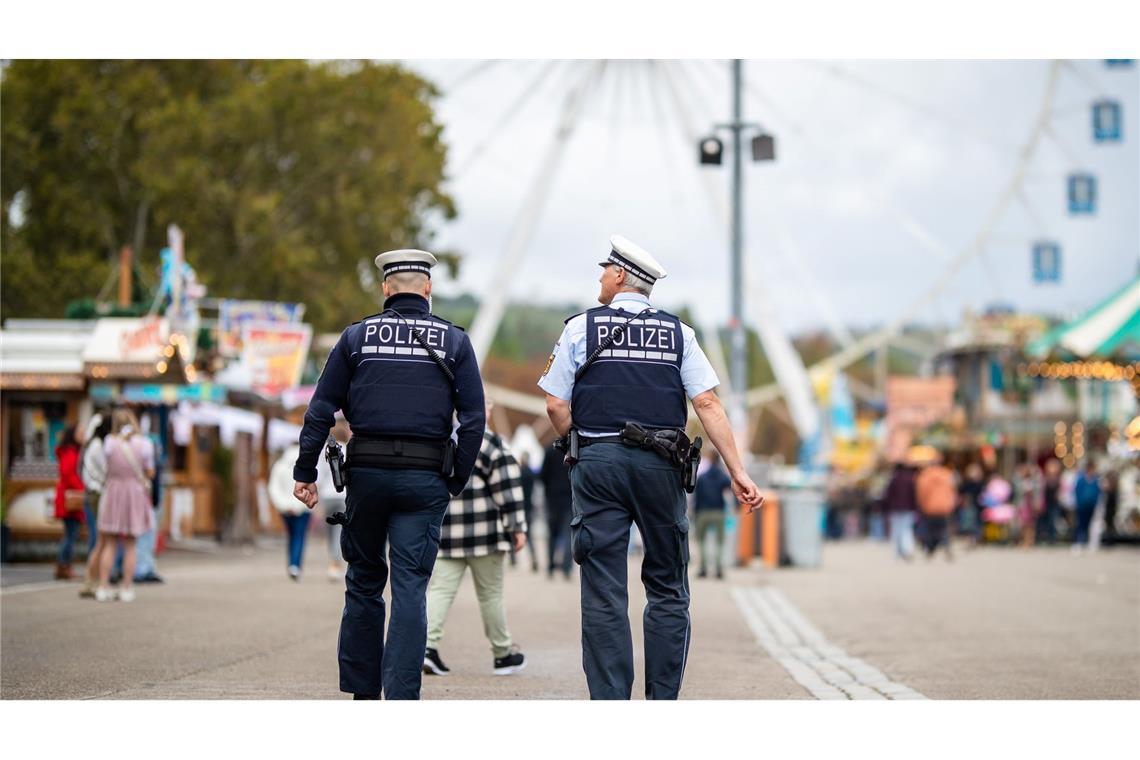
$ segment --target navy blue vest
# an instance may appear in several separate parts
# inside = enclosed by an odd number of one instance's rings
[[[680,373],[683,351],[683,337],[680,319],[664,311],[653,309],[639,319],[629,321],[625,331],[575,382],[571,400],[572,421],[576,427],[593,432],[618,432],[627,421],[651,428],[683,428],[687,420],[686,396]],[[617,326],[629,320],[637,312],[626,312],[604,306],[587,311],[586,356],[590,356]]]
[[[370,317],[352,326],[349,349],[354,369],[348,393],[346,416],[356,429],[356,420],[367,421],[360,430],[368,435],[411,437],[441,440],[451,436],[454,407],[452,384],[410,331],[410,325],[418,329],[426,342],[447,364],[454,374],[456,355],[465,338],[460,328],[423,310],[401,310],[401,318],[388,313]]]

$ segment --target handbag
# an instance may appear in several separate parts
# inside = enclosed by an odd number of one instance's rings
[[[86,492],[85,490],[68,489],[64,491],[64,513],[84,512]]]

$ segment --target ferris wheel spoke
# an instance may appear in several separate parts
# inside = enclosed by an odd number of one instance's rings
[[[1008,153],[1017,147],[987,132],[978,129],[973,122],[960,116],[945,111],[918,99],[895,91],[837,64],[812,61],[801,62],[822,71],[837,81],[873,94],[926,117],[944,128],[952,128],[957,133],[967,133],[988,146],[1004,153]]]
[[[494,67],[503,62],[498,59],[490,59],[477,62],[462,72],[453,80],[445,86],[441,88],[442,93],[445,98],[453,96],[457,91]]]
[[[529,81],[487,133],[480,140],[464,160],[452,178],[452,182],[464,175],[483,155],[494,141],[507,133],[507,128],[516,117],[522,112],[554,70],[561,62],[554,59],[541,68],[537,75]]]
[[[524,204],[511,231],[506,250],[500,258],[490,281],[497,284],[510,282],[509,274],[521,263],[535,231],[566,149],[581,115],[584,103],[604,67],[604,62],[593,62],[584,65],[585,71],[578,84],[566,94],[558,122],[532,184],[525,196]],[[481,363],[485,360],[501,322],[510,292],[510,287],[486,288],[486,295],[475,316],[469,335],[477,359]]]
[[[1098,98],[1103,98],[1108,90],[1095,76],[1084,70],[1074,61],[1067,60],[1063,62],[1064,70],[1070,73]]]

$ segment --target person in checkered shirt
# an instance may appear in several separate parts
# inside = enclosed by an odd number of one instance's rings
[[[471,478],[460,495],[452,499],[442,525],[439,553],[427,592],[428,630],[423,669],[425,674],[446,675],[450,672],[438,652],[446,617],[467,569],[471,570],[485,631],[492,648],[494,674],[509,675],[525,668],[526,658],[513,643],[507,624],[504,596],[504,557],[513,549],[516,553],[525,547],[527,530],[521,469],[519,464],[500,436],[486,429]]]

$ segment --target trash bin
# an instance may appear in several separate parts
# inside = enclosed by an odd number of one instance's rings
[[[821,564],[822,544],[822,524],[824,513],[824,491],[813,488],[797,488],[780,490],[781,516],[784,554],[791,565],[798,567],[817,567]]]

